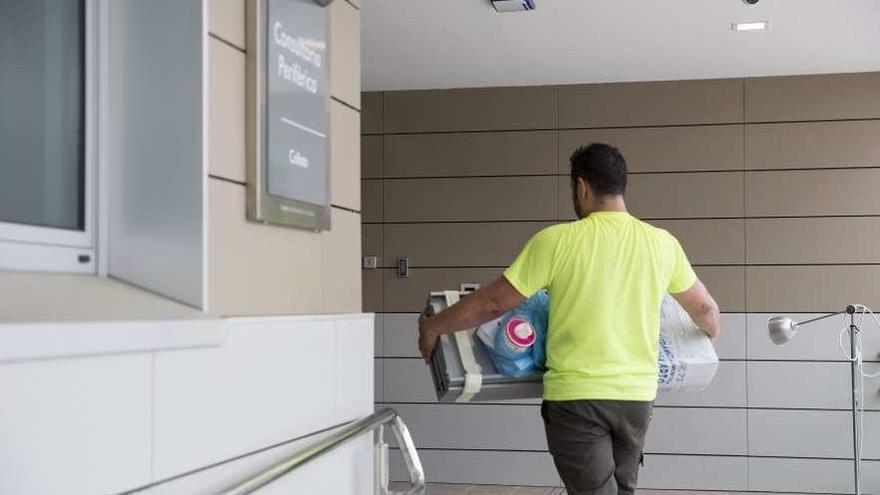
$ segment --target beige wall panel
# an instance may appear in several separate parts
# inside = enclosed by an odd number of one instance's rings
[[[721,218],[743,216],[743,172],[715,172],[704,173],[633,174],[629,176],[626,199],[629,210],[636,216],[647,219],[658,218],[674,219],[679,218]],[[567,177],[560,177],[559,209],[562,219],[575,219],[571,200],[570,181]]]
[[[746,271],[746,280],[748,304],[748,312],[809,312],[840,311],[849,303],[858,302],[873,307],[880,306],[880,265],[847,265],[845,266],[749,266]]]
[[[209,257],[209,307],[212,313],[223,316],[320,313],[323,308],[321,285],[322,273],[322,235],[306,231],[246,222],[245,211],[246,188],[242,186],[212,179],[209,183],[209,198],[208,227],[210,248]]]
[[[360,214],[333,208],[331,220],[331,230],[322,232],[323,243],[322,264],[323,313],[360,313],[362,306],[361,231]]]
[[[360,113],[332,100],[330,117],[331,133],[331,153],[330,157],[331,175],[331,198],[332,204],[359,211],[361,207],[361,161],[359,141],[359,127]]]
[[[746,158],[745,163],[746,169],[834,168],[880,166],[880,120],[872,121],[853,121],[765,124],[752,124],[745,127]]]
[[[556,90],[550,87],[509,87],[505,88],[487,88],[388,92],[386,96],[385,132],[390,133],[404,133],[450,131],[477,131],[531,129],[552,129],[556,127]]]
[[[203,314],[197,309],[111,278],[97,277],[93,275],[50,272],[0,271],[0,322],[9,323],[62,322],[86,322],[132,320],[179,319],[203,318]]]
[[[557,206],[554,194],[558,179],[554,176],[534,177],[447,179],[411,179],[389,180],[386,198],[386,219],[391,222],[453,221],[551,220],[557,216]]]
[[[513,260],[531,236],[552,223],[546,222],[502,222],[497,223],[453,223],[431,224],[390,224],[386,226],[387,248],[385,266],[396,266],[396,260],[400,257],[408,257],[411,261],[411,266],[426,267],[508,266]]]
[[[742,79],[726,79],[720,80],[647,82],[564,86],[559,89],[559,128],[682,125],[717,123],[736,123],[742,121]]]
[[[330,60],[331,95],[359,109],[361,101],[360,95],[361,89],[361,38],[360,11],[345,1],[332,2],[329,7],[330,25],[330,45],[332,52]]]
[[[880,195],[876,194],[877,187],[880,183],[880,169],[851,169],[846,171],[832,170],[786,171],[764,172],[746,172],[745,185],[745,207],[747,216],[820,216],[843,215],[869,215],[880,214]]]
[[[507,132],[404,135],[391,135],[386,137],[386,171],[388,177],[455,177],[489,175],[497,176],[514,175],[555,175],[557,140],[556,131],[530,131],[526,132]]]
[[[705,171],[710,170],[741,170],[743,162],[743,130],[741,125],[616,129],[568,130],[559,132],[559,174],[570,174],[569,156],[578,146],[594,142],[604,142],[618,147],[626,159],[629,172]]]
[[[209,5],[209,28],[210,32],[226,41],[235,45],[243,50],[246,48],[245,33],[245,0],[210,0]]]
[[[245,160],[245,54],[215,39],[210,39],[209,50],[210,62],[209,107],[209,174],[244,183],[246,179]]]
[[[384,132],[384,93],[380,92],[365,92],[361,94],[361,105],[362,113],[361,130],[362,134],[380,134]]]
[[[745,289],[744,266],[698,266],[694,268],[698,277],[706,286],[719,305],[722,312],[738,312],[745,311]]]
[[[384,137],[378,136],[363,136],[361,139],[361,178],[384,178]]]
[[[667,230],[679,240],[688,256],[692,264],[743,264],[745,259],[744,221],[740,219],[722,219],[720,220],[668,220],[650,221],[653,225]]]
[[[745,83],[745,120],[758,122],[880,118],[880,71],[871,73],[793,76],[747,79]]]
[[[385,226],[381,224],[364,224],[361,226],[362,238],[362,256],[377,256],[381,267],[384,259],[384,236]]]
[[[750,219],[746,220],[746,234],[748,250],[747,259],[749,264],[828,264],[851,263],[880,263],[880,217],[833,217],[831,218],[806,218]]]
[[[420,269],[416,268],[410,270],[410,278],[398,278],[396,270],[385,270],[385,312],[420,312],[424,309],[429,293],[433,291],[458,289],[461,283],[475,283],[486,284],[500,276],[503,270],[498,268],[442,268],[438,269],[424,268]]]
[[[372,269],[370,270],[362,270],[362,310],[365,312],[384,312],[384,270],[378,269]]]
[[[361,180],[362,222],[379,222],[384,221],[384,205],[385,201],[384,180]]]

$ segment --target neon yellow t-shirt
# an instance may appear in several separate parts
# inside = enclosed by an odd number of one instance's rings
[[[660,307],[665,294],[687,291],[695,282],[696,276],[679,242],[668,232],[645,223],[625,212],[594,212],[582,220],[550,227],[535,234],[503,276],[524,296],[529,297],[544,287],[550,292],[550,312],[547,342],[547,371],[544,377],[544,399],[555,401],[589,399],[650,401],[656,398]]]

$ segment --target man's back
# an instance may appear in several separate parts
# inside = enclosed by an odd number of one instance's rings
[[[696,278],[679,243],[666,231],[651,226],[624,212],[599,210],[581,220],[548,228],[537,234],[505,273],[505,278],[524,295],[542,288],[549,289],[551,302],[544,395],[545,399],[557,401],[590,399],[652,401],[656,394],[660,304],[665,293],[685,291],[693,284]]]

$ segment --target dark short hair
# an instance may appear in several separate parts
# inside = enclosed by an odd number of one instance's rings
[[[616,147],[602,143],[593,143],[586,146],[580,146],[573,153],[570,158],[572,181],[579,177],[587,181],[597,196],[620,195],[625,194],[627,179],[627,166],[624,157]]]

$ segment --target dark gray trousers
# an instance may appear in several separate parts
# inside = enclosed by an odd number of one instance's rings
[[[601,400],[577,400],[573,401],[543,401],[541,408],[550,453],[569,495],[632,495],[635,489],[645,436],[652,417],[653,402]]]

